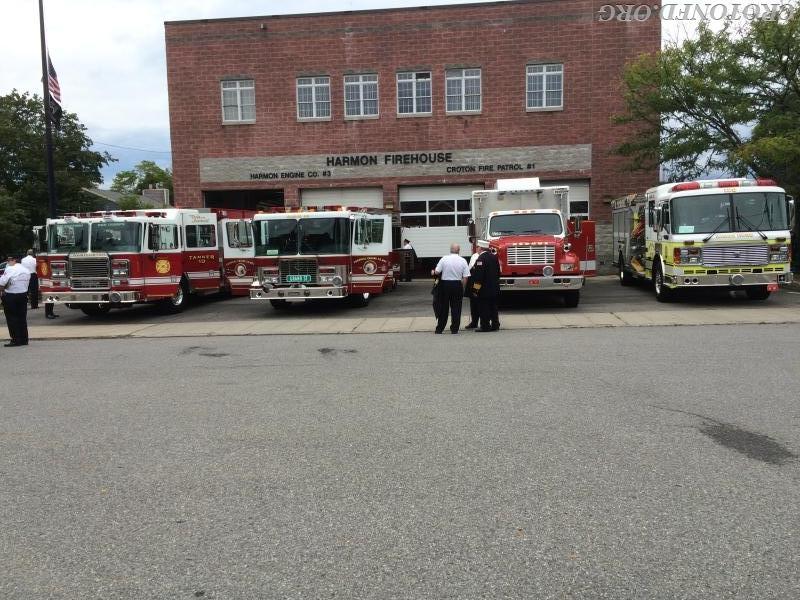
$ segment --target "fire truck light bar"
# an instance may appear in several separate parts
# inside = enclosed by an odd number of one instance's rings
[[[769,179],[756,179],[756,181],[744,179],[735,179],[733,180],[703,181],[697,181],[680,183],[675,185],[670,188],[670,192],[676,192],[712,188],[748,187],[749,186],[777,186],[776,181]]]

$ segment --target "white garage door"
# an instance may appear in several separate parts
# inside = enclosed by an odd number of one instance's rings
[[[541,186],[551,186],[564,185],[569,186],[569,194],[571,210],[571,214],[574,216],[590,217],[590,189],[589,180],[568,180],[566,181],[542,181]]]
[[[411,186],[399,188],[399,198],[402,230],[401,237],[410,241],[419,258],[437,258],[448,253],[450,244],[455,242],[460,244],[462,256],[470,256],[472,251],[468,238],[467,223],[471,215],[471,194],[473,190],[485,189],[480,185],[471,185],[443,186]]]
[[[301,206],[317,207],[328,206],[344,206],[382,209],[384,207],[383,200],[383,191],[381,187],[375,188],[347,188],[325,189],[301,189]]]

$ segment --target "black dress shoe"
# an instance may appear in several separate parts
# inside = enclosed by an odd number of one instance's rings
[[[478,332],[490,332],[494,331],[491,329],[477,328],[473,331]]]
[[[478,326],[476,324],[470,323],[465,326],[465,329],[474,329]]]
[[[9,342],[9,343],[4,344],[4,347],[14,347],[22,345],[13,342]]]
[[[460,332],[457,330],[451,330],[451,334],[457,334]]]
[[[49,314],[45,316],[47,317],[45,318],[50,319],[54,319],[59,317],[59,315],[51,314]]]
[[[441,330],[435,330],[435,334],[441,334],[444,332]]]

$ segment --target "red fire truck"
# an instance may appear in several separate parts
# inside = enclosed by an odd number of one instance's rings
[[[269,300],[274,308],[285,308],[291,303],[314,299],[346,299],[358,306],[365,306],[372,296],[393,288],[396,284],[395,275],[399,267],[397,257],[391,248],[391,215],[387,212],[356,208],[324,207],[320,209],[276,209],[272,212],[257,215],[252,219],[255,242],[256,277],[250,290],[251,300]]]
[[[478,240],[488,241],[490,249],[497,254],[501,269],[501,293],[521,291],[546,291],[562,294],[566,307],[574,307],[578,305],[585,277],[596,275],[595,238],[595,222],[586,220],[581,221],[571,218],[569,204],[569,188],[565,186],[541,187],[538,178],[497,180],[496,189],[475,191],[472,195],[472,220],[469,233],[477,245]]]
[[[242,293],[252,274],[252,237],[247,235],[250,221],[243,214],[221,215],[206,209],[165,208],[71,214],[47,221],[44,231],[46,252],[36,257],[42,300],[79,309],[88,315],[102,314],[110,310],[139,303],[158,302],[171,311],[181,311],[189,294],[203,294],[225,291]]]

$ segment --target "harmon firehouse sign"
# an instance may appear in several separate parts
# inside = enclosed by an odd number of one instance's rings
[[[200,160],[200,177],[202,182],[274,181],[429,176],[441,176],[467,174],[507,174],[529,171],[578,171],[591,169],[591,144],[574,145],[509,147],[499,148],[397,152],[393,151],[328,155],[297,155],[239,158],[206,158]]]

